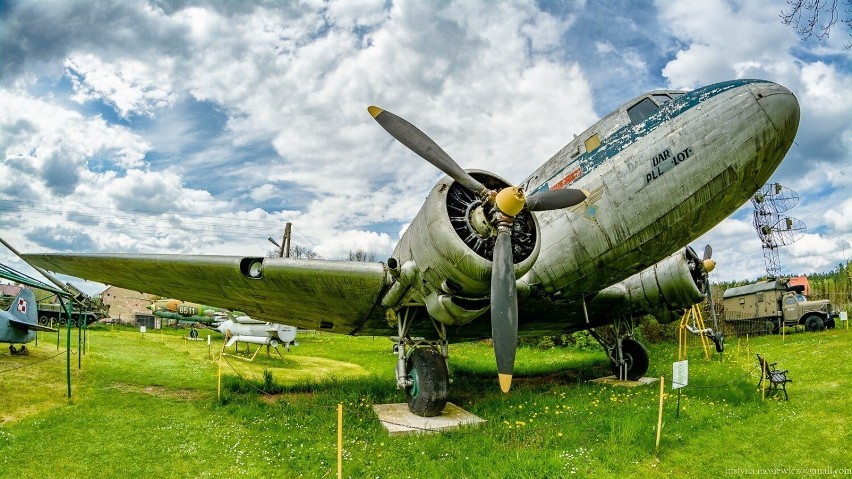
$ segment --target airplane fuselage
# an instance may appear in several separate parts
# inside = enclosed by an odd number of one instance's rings
[[[570,186],[591,192],[588,201],[569,210],[536,213],[542,232],[541,254],[524,280],[549,292],[561,291],[572,295],[593,293],[653,265],[706,232],[740,207],[764,184],[783,159],[795,136],[799,118],[798,102],[789,90],[774,83],[749,80],[738,80],[708,86],[667,101],[641,121],[632,122],[627,112],[633,105],[678,92],[651,92],[626,104],[575,139],[531,175],[525,183],[530,190]],[[591,151],[585,151],[585,140],[597,134],[601,145]]]
[[[0,343],[21,344],[30,343],[36,339],[36,332],[32,330],[21,330],[23,329],[13,327],[10,322],[11,315],[4,311],[0,311]]]

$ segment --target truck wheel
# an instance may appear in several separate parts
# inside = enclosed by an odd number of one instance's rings
[[[39,324],[43,325],[47,325],[49,324],[49,320],[47,316],[41,316],[39,319]]]
[[[808,315],[804,320],[805,327],[807,331],[812,331],[812,332],[824,330],[825,326],[822,318],[817,315]]]

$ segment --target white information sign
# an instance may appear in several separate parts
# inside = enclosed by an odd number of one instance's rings
[[[681,361],[675,362],[673,363],[672,386],[673,390],[681,388],[688,385],[688,360]]]

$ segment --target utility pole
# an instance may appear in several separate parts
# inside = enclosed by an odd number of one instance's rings
[[[283,257],[290,258],[291,233],[292,223],[287,221],[285,228],[282,244],[279,253],[279,257]]]

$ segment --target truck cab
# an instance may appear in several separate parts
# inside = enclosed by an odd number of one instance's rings
[[[781,302],[781,306],[784,323],[787,326],[794,326],[800,324],[810,331],[818,331],[826,328],[830,328],[834,327],[835,314],[829,300],[820,300],[810,301],[803,295],[803,286],[789,286],[787,291],[782,295]]]

